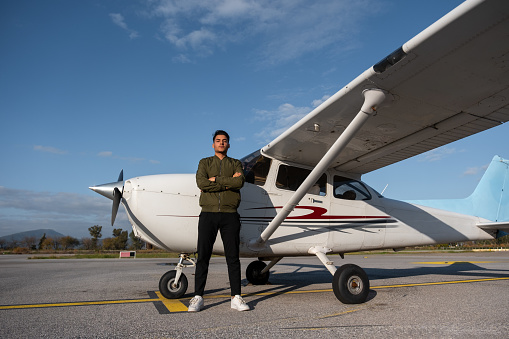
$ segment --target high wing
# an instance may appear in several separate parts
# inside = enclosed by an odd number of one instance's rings
[[[345,172],[363,174],[411,157],[509,121],[509,1],[505,0],[466,1],[378,63],[371,67],[281,135],[262,149],[262,153],[280,160],[315,166],[358,112],[363,103],[362,91],[371,87],[388,91],[395,98],[390,105],[378,109],[376,115],[369,119],[360,131],[348,145],[334,160],[330,166]]]

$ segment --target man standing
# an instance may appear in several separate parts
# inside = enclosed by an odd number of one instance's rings
[[[245,311],[250,309],[241,296],[241,278],[239,254],[240,234],[240,219],[237,210],[240,203],[240,190],[244,183],[244,177],[241,161],[226,156],[229,148],[229,136],[224,130],[219,130],[214,133],[213,142],[214,156],[202,159],[199,164],[196,176],[197,186],[201,189],[200,204],[202,210],[199,217],[198,232],[198,259],[196,264],[195,281],[195,296],[191,299],[188,312],[197,312],[201,310],[204,304],[203,297],[208,271],[209,263],[214,243],[219,229],[223,243],[228,268],[228,272],[231,290],[231,308],[241,311]]]

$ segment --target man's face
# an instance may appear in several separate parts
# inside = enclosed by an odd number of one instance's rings
[[[213,147],[215,152],[217,153],[226,154],[228,149],[229,149],[229,143],[227,137],[223,135],[217,135],[214,140]]]

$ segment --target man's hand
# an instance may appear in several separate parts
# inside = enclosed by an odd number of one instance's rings
[[[240,172],[236,172],[233,176],[234,178],[236,177],[240,177],[242,174]],[[208,180],[212,182],[216,182],[216,177],[212,177],[208,179]],[[226,191],[227,190],[230,188],[226,187]]]

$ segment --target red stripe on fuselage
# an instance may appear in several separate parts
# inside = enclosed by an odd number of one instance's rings
[[[328,212],[326,208],[314,206],[295,206],[295,209],[304,209],[313,210],[308,214],[300,216],[287,217],[286,219],[305,219],[326,220],[330,220],[353,219],[381,219],[379,218],[386,219],[391,217],[389,216],[364,216],[360,215],[354,216],[343,216],[323,215]],[[252,208],[255,209],[279,209],[284,207],[282,206],[278,206],[276,207],[270,207]]]

